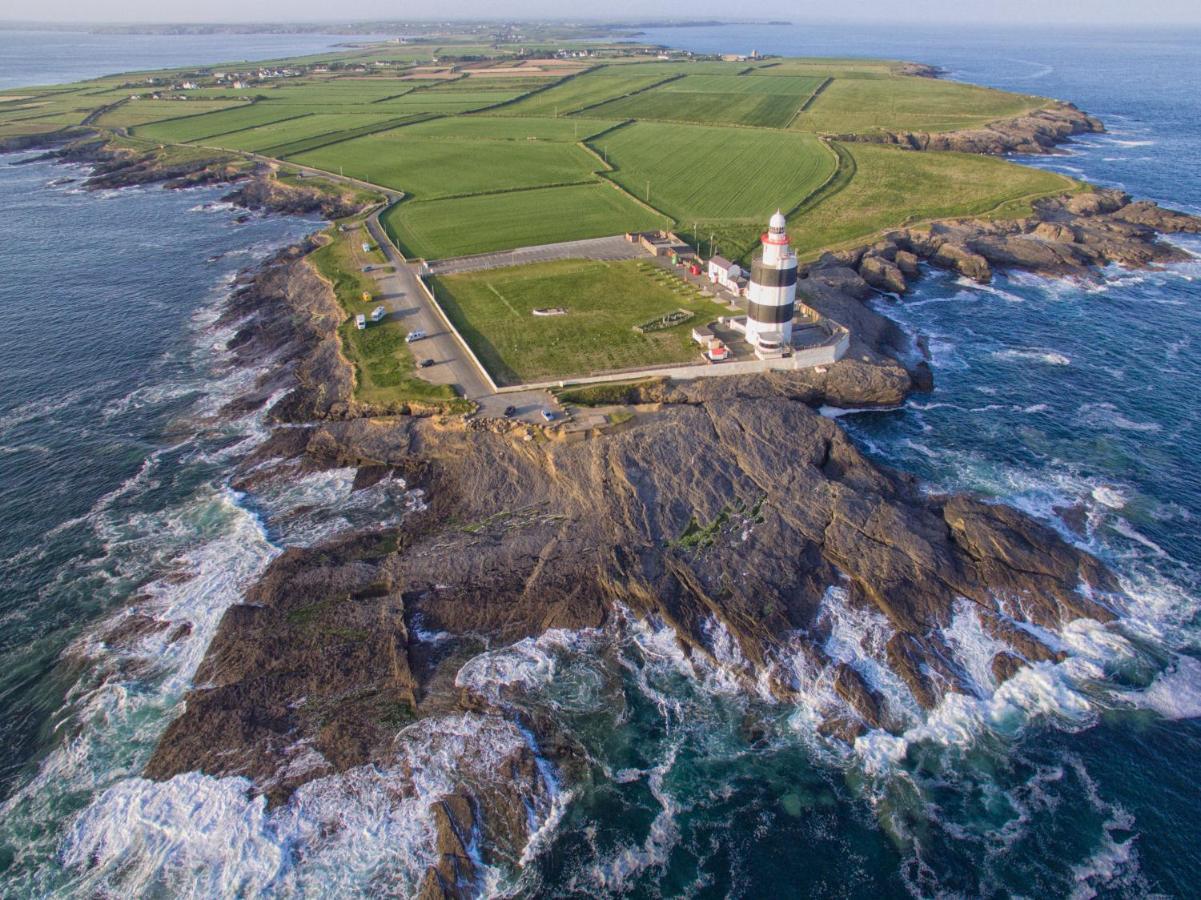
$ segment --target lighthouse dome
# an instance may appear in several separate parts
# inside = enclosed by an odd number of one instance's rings
[[[780,210],[778,210],[771,218],[769,222],[769,228],[773,231],[784,231],[786,224],[786,219]]]

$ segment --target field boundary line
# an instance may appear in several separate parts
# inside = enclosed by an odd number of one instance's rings
[[[610,97],[592,104],[589,104],[567,112],[565,116],[573,116],[591,109],[613,102],[626,99],[662,86],[663,85],[684,78],[685,73],[677,73],[645,86],[618,96]]]
[[[200,112],[188,113],[176,116],[169,116],[162,119],[158,119],[136,125],[125,126],[130,130],[147,125],[164,123],[196,118],[241,107],[249,107],[255,105],[258,101],[253,100],[248,102],[236,102],[232,104],[224,109],[216,110],[208,110]]]
[[[804,102],[796,111],[784,127],[791,128],[796,119],[803,113],[809,110],[819,97],[834,80],[833,76],[827,76],[814,90]]]
[[[309,117],[316,114],[307,112],[303,113],[249,126],[203,136],[191,140],[175,142],[181,145],[194,145],[203,146],[197,142],[205,141],[238,133],[267,125]]]
[[[576,72],[527,92],[511,99],[464,113],[464,115],[472,115],[502,108],[522,101],[570,81],[590,72],[604,68],[604,65],[596,65]],[[548,116],[542,116],[541,118],[555,118]]]
[[[290,156],[314,151],[347,141],[411,125],[444,117],[438,114],[430,114],[424,118],[419,118],[424,114],[415,114],[414,116],[385,120],[372,126],[361,126],[357,129],[328,132],[305,139],[274,145],[258,152],[283,160]],[[310,140],[317,140],[322,142],[310,146],[292,149],[281,155],[268,154],[266,151],[303,143]],[[320,139],[336,136],[336,139],[325,141]]]
[[[417,272],[415,279],[429,300],[433,309],[438,317],[463,348],[494,394],[500,392],[498,385],[463,336],[455,326],[437,299],[434,291],[426,282],[426,277]]]

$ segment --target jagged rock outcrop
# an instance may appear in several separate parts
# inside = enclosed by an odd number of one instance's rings
[[[221,623],[182,716],[168,728],[146,771],[155,778],[190,770],[247,774],[279,799],[296,785],[278,776],[298,741],[315,747],[335,770],[380,757],[391,739],[385,709],[416,717],[454,706],[453,672],[483,639],[497,646],[555,628],[600,627],[622,606],[671,625],[689,652],[712,659],[714,628],[728,634],[745,665],[747,686],[767,682],[782,700],[801,688],[784,662],[800,652],[830,675],[841,706],[827,711],[837,735],[893,724],[883,702],[852,665],[825,657],[822,608],[832,587],[844,588],[847,603],[882,616],[893,635],[884,659],[923,707],[933,707],[947,692],[971,690],[941,635],[962,597],[974,603],[1015,656],[1034,661],[1051,652],[1018,625],[1026,621],[1052,630],[1077,617],[1112,618],[1102,599],[1115,585],[1101,564],[1018,512],[965,497],[927,497],[911,479],[881,470],[861,455],[839,427],[799,402],[779,398],[714,400],[665,408],[623,432],[576,444],[519,441],[515,435],[418,419],[338,421],[306,429],[305,456],[321,465],[399,466],[428,492],[429,508],[396,532],[377,532],[283,555]],[[446,635],[435,648],[418,638],[413,625]]]
[[[898,145],[916,151],[951,151],[993,155],[1018,154],[1045,154],[1058,152],[1056,148],[1074,135],[1104,132],[1104,126],[1099,120],[1085,113],[1072,104],[1056,102],[1025,115],[991,123],[983,127],[944,132],[881,131],[836,135],[837,140]]]
[[[887,234],[884,242],[839,256],[828,254],[808,269],[809,280],[818,277],[846,279],[845,262],[853,260],[862,276],[876,289],[901,294],[894,280],[898,273],[908,281],[918,276],[917,263],[921,259],[935,266],[950,269],[976,281],[987,282],[995,269],[1015,269],[1053,276],[1085,276],[1108,264],[1137,267],[1188,260],[1186,252],[1159,239],[1164,233],[1201,232],[1201,218],[1166,209],[1148,201],[1135,202],[1121,190],[1095,190],[1036,201],[1032,217],[1003,221],[942,221],[921,229],[905,229]],[[882,273],[888,273],[888,282],[882,281]],[[801,289],[811,282],[803,279]]]

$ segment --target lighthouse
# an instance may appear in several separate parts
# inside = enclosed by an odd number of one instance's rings
[[[762,254],[753,260],[748,295],[746,338],[761,354],[765,352],[777,353],[790,347],[795,304],[797,273],[797,261],[785,231],[786,221],[781,211],[777,211],[770,219],[768,231],[762,235]]]

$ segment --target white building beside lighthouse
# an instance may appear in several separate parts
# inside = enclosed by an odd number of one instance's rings
[[[762,254],[752,261],[747,307],[746,338],[760,356],[779,354],[790,347],[794,314],[797,276],[797,261],[785,230],[786,220],[782,213],[778,210],[770,219],[768,231],[762,235]]]

